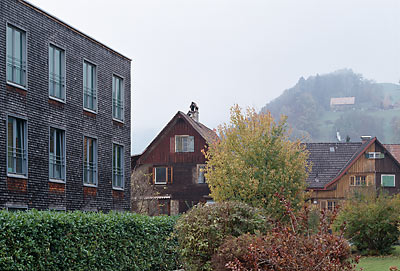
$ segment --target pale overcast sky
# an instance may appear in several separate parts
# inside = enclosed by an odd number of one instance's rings
[[[345,68],[350,68],[367,78],[382,82],[398,83],[400,75],[400,1],[394,0],[189,0],[29,0],[34,4],[74,27],[132,59],[132,154],[141,153],[178,110],[187,112],[192,101],[196,101],[200,109],[200,121],[211,128],[228,121],[230,107],[237,102],[241,107],[252,106],[259,110],[268,102],[281,94],[283,90],[292,87],[300,77],[326,73]]]

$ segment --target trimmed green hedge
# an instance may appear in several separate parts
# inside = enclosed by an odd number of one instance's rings
[[[151,270],[173,270],[178,268],[176,248],[177,244],[176,240],[170,237],[177,217],[150,217],[129,213],[116,213],[112,212],[107,214],[97,213],[37,211],[33,210],[26,212],[14,212],[0,211],[0,270]]]

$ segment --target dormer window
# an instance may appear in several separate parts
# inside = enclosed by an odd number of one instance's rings
[[[182,135],[176,135],[175,138],[175,152],[194,152],[194,136]]]
[[[383,159],[384,157],[384,153],[378,152],[367,152],[366,154],[366,158],[369,159]]]

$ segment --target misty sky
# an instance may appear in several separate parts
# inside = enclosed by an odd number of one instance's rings
[[[268,102],[281,94],[283,90],[292,87],[300,77],[326,73],[348,67],[367,78],[382,82],[397,83],[400,79],[400,1],[396,0],[253,0],[62,0],[28,0],[32,3],[101,42],[132,59],[132,153],[141,153],[178,110],[187,112],[192,101],[196,101],[200,109],[200,121],[211,128],[228,121],[230,107],[237,102],[241,107],[252,106],[259,110]]]

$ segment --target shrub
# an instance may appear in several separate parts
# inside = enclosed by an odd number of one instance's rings
[[[245,262],[245,255],[247,255],[249,247],[253,244],[257,242],[259,238],[259,235],[245,234],[238,237],[228,236],[223,243],[218,249],[217,253],[214,254],[212,258],[212,264],[213,270],[221,271],[230,270],[226,266],[227,263],[232,262],[236,259],[241,262]]]
[[[368,254],[372,255],[379,254],[388,254],[392,250],[393,246],[397,241],[400,235],[400,232],[398,228],[400,207],[400,203],[399,198],[380,195],[378,198],[369,196],[369,197],[355,199],[349,202],[342,210],[334,226],[338,228],[341,224],[345,223],[346,227],[345,232],[345,237],[351,241],[362,254]]]
[[[194,207],[187,213],[180,217],[175,227],[180,249],[181,258],[186,270],[211,270],[211,258],[223,241],[228,236],[239,236],[245,233],[265,232],[267,224],[267,220],[260,210],[238,202],[223,202],[210,205],[198,205]]]
[[[310,226],[309,216],[310,214],[308,207],[296,215],[289,208],[287,214],[290,220],[288,224],[283,224],[277,221],[272,230],[265,235],[246,235],[235,238],[231,238],[226,240],[213,258],[213,262],[214,270],[221,271],[229,270],[242,271],[254,271],[258,270],[269,271],[291,271],[295,270],[310,271],[318,271],[355,270],[355,265],[351,260],[351,253],[349,245],[342,235],[334,235],[330,233],[330,225],[336,214],[329,216],[322,212],[317,232]],[[244,249],[239,249],[236,247],[244,245]],[[354,262],[359,261],[356,258]]]
[[[170,237],[176,218],[166,217],[147,217],[129,213],[111,213],[107,214],[97,213],[67,212],[41,212],[33,210],[26,212],[14,212],[0,211],[0,270],[173,270],[177,268],[176,240]]]

